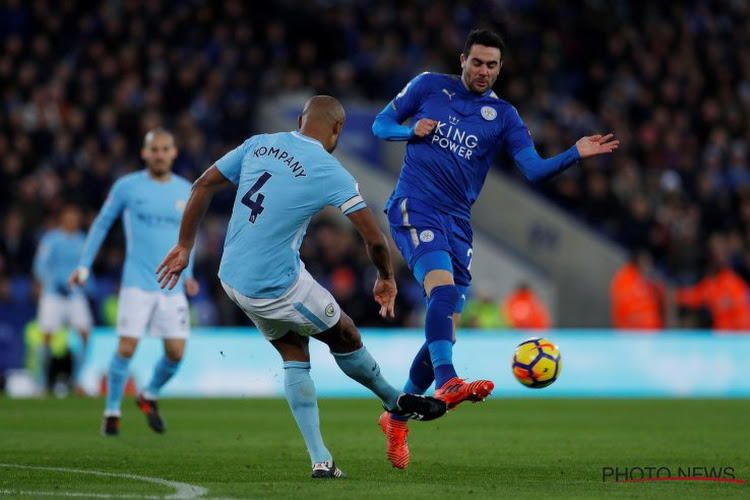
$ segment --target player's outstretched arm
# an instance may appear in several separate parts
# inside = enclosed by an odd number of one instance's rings
[[[161,285],[161,289],[168,287],[171,291],[177,283],[183,270],[188,266],[191,251],[193,247],[198,227],[201,222],[215,192],[233,185],[215,166],[212,166],[194,183],[182,217],[178,243],[170,251],[156,270],[157,280]]]
[[[528,179],[533,182],[542,182],[563,171],[582,159],[598,155],[611,153],[619,147],[619,140],[613,140],[613,134],[586,136],[580,139],[569,149],[551,158],[545,159],[541,158],[533,146],[527,147],[515,154],[513,158],[516,164]]]
[[[370,208],[366,207],[346,215],[354,225],[364,240],[367,248],[368,256],[378,270],[378,276],[373,291],[376,302],[381,306],[379,312],[382,318],[395,317],[394,308],[395,298],[397,294],[397,287],[394,279],[389,247],[385,237],[378,226]]]

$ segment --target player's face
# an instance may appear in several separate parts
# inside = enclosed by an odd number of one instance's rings
[[[492,88],[497,78],[502,66],[501,55],[499,48],[476,44],[471,47],[468,57],[462,53],[460,57],[462,68],[462,80],[467,89],[472,92],[479,93],[483,93]]]
[[[177,156],[177,150],[175,146],[173,137],[169,134],[154,134],[141,150],[141,155],[150,173],[157,177],[163,176],[170,172],[173,163]]]
[[[67,208],[60,214],[61,220],[60,218],[61,225],[66,232],[72,232],[78,230],[80,223],[80,214],[78,210],[74,208]]]

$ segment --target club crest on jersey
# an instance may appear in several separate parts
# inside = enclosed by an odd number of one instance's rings
[[[182,212],[183,212],[186,206],[186,201],[182,199],[178,199],[175,203],[175,207],[177,211]]]
[[[485,120],[490,121],[496,119],[497,115],[497,113],[495,109],[489,106],[483,106],[480,111],[481,115]]]
[[[335,308],[333,303],[330,303],[326,306],[325,311],[326,316],[331,317],[333,317],[335,313]]]
[[[419,235],[420,242],[421,241],[425,243],[428,243],[434,240],[434,234],[432,231],[428,230],[423,230]]]

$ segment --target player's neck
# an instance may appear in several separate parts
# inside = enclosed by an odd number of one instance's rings
[[[317,129],[313,127],[303,127],[297,132],[309,138],[313,139],[317,141],[326,149],[326,144],[323,142],[326,138],[326,134]]]
[[[170,180],[171,176],[171,171],[169,171],[163,174],[156,174],[150,170],[147,169],[147,173],[150,178],[158,182],[167,182]]]

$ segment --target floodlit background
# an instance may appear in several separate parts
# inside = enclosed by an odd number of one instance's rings
[[[424,71],[457,74],[464,38],[472,27],[494,27],[505,37],[504,65],[494,91],[517,107],[543,157],[558,154],[586,134],[613,132],[622,144],[612,157],[590,159],[541,185],[529,184],[506,158],[499,156],[474,211],[474,281],[455,353],[476,371],[513,383],[508,365],[514,344],[533,334],[547,335],[560,345],[565,365],[560,382],[537,395],[587,395],[750,396],[739,353],[749,353],[750,305],[746,283],[750,277],[750,52],[750,7],[746,2],[548,1],[277,1],[260,4],[239,1],[101,2],[5,1],[0,8],[0,374],[9,394],[33,395],[38,329],[34,321],[39,290],[31,275],[31,262],[42,233],[56,226],[59,209],[67,200],[81,206],[88,227],[115,179],[142,167],[138,153],[145,132],[159,124],[175,132],[180,152],[174,172],[192,181],[224,153],[255,133],[291,130],[303,102],[316,93],[332,94],[343,102],[349,116],[337,155],[358,180],[368,204],[379,214],[396,181],[404,145],[379,142],[369,131],[374,116],[412,77]],[[278,357],[250,326],[219,285],[216,275],[234,192],[216,198],[200,230],[195,267],[203,292],[191,302],[195,335],[183,368],[166,395],[245,395],[269,376],[272,394],[280,394]],[[396,345],[409,355],[386,368],[400,385],[419,342],[424,310],[423,296],[394,246],[399,292],[396,321],[382,322],[371,294],[374,272],[359,238],[344,217],[331,212],[314,219],[301,252],[307,267],[363,329],[365,340],[383,360]],[[124,236],[119,226],[112,230],[96,260],[90,296],[97,324],[86,372],[87,390],[96,395],[115,340],[112,328],[124,253]],[[549,329],[529,333],[524,313],[529,305],[512,296],[519,283],[528,283],[550,318]],[[645,334],[631,317],[643,307],[656,312],[661,327]],[[613,280],[635,252],[642,257],[628,272],[632,279]],[[57,354],[77,353],[77,339],[63,336]],[[159,350],[156,343],[145,343],[135,357],[147,360]],[[322,395],[349,395],[347,384],[322,391]],[[315,379],[349,382],[334,372]],[[265,356],[238,355],[256,345]],[[312,360],[326,367],[323,352]],[[618,380],[633,383],[621,391]],[[219,381],[203,391],[207,379]]]

